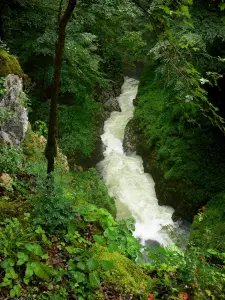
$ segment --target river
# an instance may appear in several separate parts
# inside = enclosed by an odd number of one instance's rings
[[[125,219],[131,217],[135,218],[135,227],[134,236],[140,240],[143,244],[155,241],[165,246],[173,243],[167,230],[165,230],[165,226],[176,227],[172,219],[173,208],[166,206],[159,206],[155,190],[155,184],[151,175],[144,172],[144,170],[142,158],[134,153],[128,156],[123,149],[123,141],[125,129],[128,122],[133,116],[134,110],[133,101],[137,94],[139,81],[126,77],[121,90],[121,95],[117,98],[122,112],[112,112],[109,118],[105,121],[104,128],[104,132],[101,138],[105,147],[104,158],[97,166],[101,173],[104,181],[108,189],[110,196],[114,197],[117,210],[117,219]]]

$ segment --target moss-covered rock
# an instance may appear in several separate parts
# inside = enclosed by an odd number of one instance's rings
[[[144,273],[140,267],[126,257],[116,252],[109,252],[107,248],[95,244],[93,251],[94,251],[94,258],[99,261],[105,260],[113,262],[115,268],[112,271],[110,276],[106,277],[105,282],[109,284],[114,286],[115,289],[123,295],[129,294],[138,295],[147,295],[152,289],[154,281]]]
[[[18,217],[19,216],[23,214],[26,210],[26,204],[24,201],[8,199],[10,198],[6,196],[2,196],[4,197],[0,197],[0,221],[2,221],[6,218]]]
[[[23,72],[17,58],[14,56],[9,54],[5,51],[0,49],[0,77],[4,77],[8,75],[9,74],[14,74],[19,76],[20,77],[24,76],[23,75]]]

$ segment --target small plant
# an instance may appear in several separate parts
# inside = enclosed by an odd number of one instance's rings
[[[5,50],[7,52],[9,52],[9,48],[8,48],[6,43],[1,40],[1,37],[0,39],[0,49]]]
[[[0,259],[1,257],[0,269],[2,269],[4,275],[0,286],[2,288],[10,289],[10,297],[21,296],[22,285],[23,283],[28,284],[31,279],[35,276],[45,281],[49,281],[50,277],[53,276],[54,272],[45,262],[48,258],[48,254],[45,254],[40,244],[51,246],[51,242],[47,238],[43,229],[39,226],[35,228],[29,224],[30,220],[30,215],[26,213],[23,219],[23,226],[16,217],[12,220],[7,219],[0,229]]]
[[[4,83],[5,81],[5,77],[0,77],[0,97],[4,95],[5,89]]]
[[[29,110],[31,110],[30,105],[31,107],[31,102],[29,98],[26,94],[27,93],[22,92],[20,95],[20,98],[21,104]]]
[[[48,129],[46,123],[42,121],[38,120],[39,121],[35,121],[34,125],[34,129],[35,133],[39,135],[40,136],[44,136],[46,137],[48,133]]]
[[[73,204],[71,198],[71,194],[65,193],[61,185],[56,183],[54,185],[50,182],[52,178],[45,180],[40,179],[37,184],[38,184],[38,188],[39,192],[35,202],[34,210],[35,220],[34,218],[35,223],[39,224],[51,232],[55,230],[61,230],[66,229],[69,223],[77,217],[74,211]]]
[[[19,169],[21,166],[22,160],[21,151],[19,147],[17,146],[13,146],[15,147],[0,145],[0,172],[3,172],[12,174],[19,170]]]

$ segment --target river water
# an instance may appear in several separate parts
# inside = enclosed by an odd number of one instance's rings
[[[123,141],[125,128],[128,122],[133,116],[134,109],[133,102],[137,94],[139,81],[131,78],[126,78],[122,87],[121,95],[117,99],[121,108],[121,112],[112,112],[109,118],[105,121],[104,128],[104,133],[101,137],[103,143],[105,147],[104,158],[97,166],[101,173],[104,181],[108,189],[110,196],[114,197],[117,210],[117,219],[125,219],[131,217],[135,218],[135,229],[134,236],[141,240],[142,244],[148,243],[152,241],[156,241],[163,245],[173,244],[167,229],[166,231],[164,226],[176,227],[172,219],[173,208],[166,206],[159,206],[155,191],[155,182],[150,174],[144,173],[143,162],[141,157],[134,154],[130,155],[126,155],[123,150]]]

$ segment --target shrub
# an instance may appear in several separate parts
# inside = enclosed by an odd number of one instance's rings
[[[222,252],[225,252],[225,228],[224,224],[225,212],[225,193],[220,193],[211,199],[199,214],[195,216],[194,221],[192,227],[191,235],[190,239],[196,246],[206,250],[209,249],[215,249]]]
[[[21,150],[18,146],[12,146],[0,145],[0,172],[3,172],[12,174],[16,172],[21,166],[22,161]]]
[[[71,198],[71,194],[65,192],[62,186],[58,183],[53,184],[50,178],[44,180],[40,179],[37,187],[38,193],[36,197],[34,208],[34,222],[41,225],[49,231],[52,232],[56,230],[61,230],[66,229],[70,222],[74,220],[76,216],[74,212],[72,199]]]

